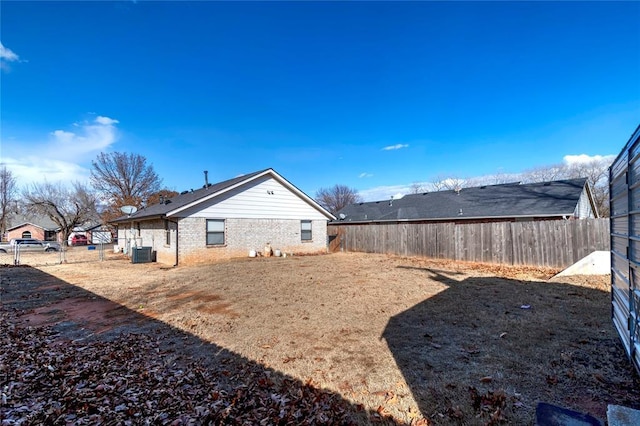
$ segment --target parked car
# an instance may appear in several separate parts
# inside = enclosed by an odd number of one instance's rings
[[[88,243],[87,237],[85,235],[75,234],[71,239],[71,246],[87,245]]]
[[[18,248],[21,252],[28,251],[42,251],[49,252],[58,251],[61,249],[60,244],[54,241],[45,241],[29,238],[18,238],[14,239],[11,239],[9,243],[0,244],[0,252],[4,253],[11,252]]]

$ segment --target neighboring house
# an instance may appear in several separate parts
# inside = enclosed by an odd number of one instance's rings
[[[60,242],[60,227],[50,219],[46,217],[25,216],[17,215],[12,218],[11,223],[7,230],[7,240],[14,238],[32,238],[47,241],[56,241]]]
[[[351,204],[338,212],[336,224],[392,223],[407,222],[451,222],[460,223],[512,221],[553,220],[575,218],[593,218],[598,216],[589,185],[586,178],[575,179],[526,184],[514,183],[465,188],[458,191],[454,190],[407,195],[399,199]]]
[[[112,221],[118,228],[118,245],[127,251],[132,247],[151,246],[158,262],[172,265],[202,263],[220,259],[248,256],[251,250],[262,252],[267,243],[284,253],[321,253],[327,251],[327,222],[336,218],[312,199],[272,169],[266,169],[214,184],[208,184],[205,177],[205,186],[201,189],[188,191]]]
[[[92,226],[86,228],[86,235],[90,244],[111,243],[113,240],[113,236],[112,231],[109,227],[100,224]]]
[[[113,235],[111,229],[105,225],[101,224],[90,223],[80,226],[74,227],[72,232],[68,238],[68,244],[71,245],[72,239],[76,236],[85,236],[88,244],[113,243]]]

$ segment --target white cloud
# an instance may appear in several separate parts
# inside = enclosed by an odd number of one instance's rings
[[[52,146],[54,150],[62,149],[64,150],[73,149],[76,156],[103,150],[114,143],[117,137],[117,130],[114,125],[119,121],[103,116],[98,116],[93,123],[86,123],[75,124],[81,130],[77,133],[62,130],[56,130],[51,133],[53,137]]]
[[[98,116],[95,121],[100,124],[105,125],[109,125],[118,124],[119,122],[118,120],[103,116]]]
[[[77,136],[73,133],[62,130],[56,130],[50,134],[54,136],[55,140],[62,144],[71,144],[76,137]]]
[[[58,181],[69,182],[76,180],[85,181],[89,178],[90,160],[116,142],[118,135],[115,125],[118,121],[105,116],[100,116],[91,122],[77,123],[73,125],[77,130],[73,132],[65,130],[55,130],[49,134],[49,138],[45,137],[43,141],[21,141],[11,137],[3,141],[3,157],[2,162],[15,174],[19,185],[23,185],[46,180],[52,182]]]
[[[361,173],[360,173],[358,177],[361,178],[369,178],[374,176],[373,174],[365,172]]]
[[[3,162],[16,178],[18,185],[22,186],[37,182],[41,182],[45,180],[49,182],[54,182],[61,181],[67,183],[75,181],[87,181],[89,176],[89,170],[79,165],[68,161],[35,156],[29,156],[20,158],[3,158]]]
[[[0,67],[2,70],[7,72],[10,71],[9,62],[20,62],[19,56],[10,49],[6,48],[0,41]]]
[[[19,56],[9,49],[3,46],[3,45],[0,41],[0,59],[11,62],[19,60]]]
[[[366,190],[358,191],[359,195],[363,198],[364,201],[372,201],[387,200],[391,198],[397,199],[404,194],[410,193],[410,185],[391,185],[389,186],[380,186],[372,188]]]
[[[584,154],[577,155],[567,155],[563,157],[564,164],[571,165],[590,163],[595,161],[599,162],[602,161],[607,162],[611,162],[615,159],[615,155],[597,155],[591,156]]]
[[[408,144],[397,144],[393,145],[390,145],[383,148],[381,149],[387,151],[392,150],[396,150],[406,148],[410,147],[409,146]]]

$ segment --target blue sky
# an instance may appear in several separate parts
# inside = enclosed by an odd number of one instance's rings
[[[640,2],[261,2],[1,2],[0,93],[2,159],[23,184],[43,180],[87,180],[91,162],[100,151],[124,151],[142,154],[151,162],[167,187],[179,191],[203,185],[203,170],[208,170],[211,182],[270,167],[313,197],[317,189],[343,183],[358,190],[368,199],[386,198],[417,182],[429,182],[441,176],[473,177],[498,173],[515,173],[534,167],[558,163],[577,155],[616,155],[640,122]]]

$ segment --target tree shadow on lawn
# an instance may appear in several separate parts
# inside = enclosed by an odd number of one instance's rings
[[[372,422],[394,424],[394,420],[350,402],[333,392],[306,383],[135,311],[31,267],[4,267],[0,279],[0,325],[3,331],[0,340],[0,388],[7,399],[0,404],[0,419],[21,420],[28,424],[173,424],[304,424],[367,424]]]
[[[640,382],[624,352],[610,319],[610,292],[564,283],[522,281],[496,277],[470,277],[456,281],[454,272],[423,268],[411,268],[424,270],[429,279],[439,281],[448,286],[446,290],[391,318],[386,327],[383,335],[423,415],[436,423],[485,424],[534,424],[536,402],[545,401],[604,419],[608,403],[640,408]]]

